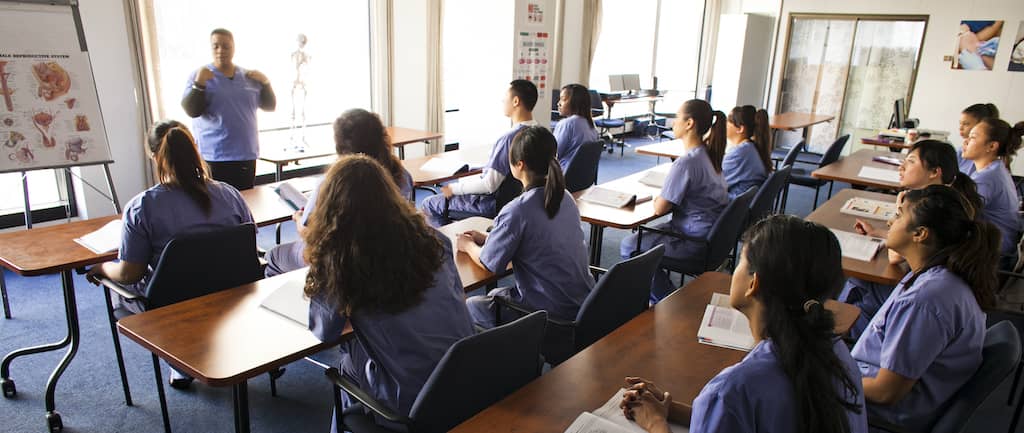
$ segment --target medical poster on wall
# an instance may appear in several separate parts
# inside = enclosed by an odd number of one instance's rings
[[[987,71],[992,70],[999,43],[1004,21],[984,20],[962,20],[955,38],[955,48],[952,69],[971,70],[982,70]]]
[[[1008,69],[1009,71],[1024,72],[1024,21],[1021,21],[1018,26],[1018,30],[1012,47]]]
[[[539,97],[534,110],[534,118],[543,119],[551,106],[552,88],[558,84],[552,82],[555,61],[553,57],[554,42],[552,36],[554,29],[554,2],[550,0],[517,0],[516,8],[513,68],[513,78],[531,81],[537,86]]]
[[[0,171],[25,171],[38,168],[69,166],[111,161],[87,53],[76,51],[60,52],[0,50],[0,154]]]

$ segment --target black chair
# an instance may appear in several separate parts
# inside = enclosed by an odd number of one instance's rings
[[[816,169],[829,165],[837,161],[850,136],[851,135],[847,134],[840,137],[833,142],[822,156],[815,167],[811,168],[796,166],[792,167],[789,183],[807,187],[813,187],[815,190],[815,198],[812,206],[812,210],[817,208],[819,191],[821,187],[827,183],[829,186],[828,199],[831,195],[834,181],[819,179],[811,176],[811,172]]]
[[[591,266],[592,271],[604,274],[584,301],[575,319],[571,322],[548,317],[549,326],[546,335],[543,353],[546,361],[553,365],[559,364],[595,342],[646,310],[649,306],[650,292],[650,282],[664,254],[664,245],[658,245],[644,253],[625,260],[606,270]],[[522,314],[529,314],[533,312],[530,308],[500,297],[494,297],[497,303]]]
[[[705,238],[695,238],[671,231],[662,230],[640,225],[637,240],[637,248],[639,252],[644,232],[653,232],[681,239],[704,244],[705,252],[703,256],[681,258],[669,257],[662,258],[660,267],[684,275],[696,276],[704,272],[714,270],[720,266],[734,249],[749,214],[749,207],[758,188],[752,187],[731,201],[719,217]]]
[[[1016,432],[1024,406],[1024,388],[1019,391],[1022,375],[1024,372],[1024,353],[1022,353],[1022,358],[1015,369],[1014,378],[1007,397],[1007,406],[1013,406],[1014,410],[1008,432],[1012,433]],[[985,310],[988,327],[1003,321],[1011,322],[1018,331],[1022,346],[1024,349],[1024,335],[1021,331],[1024,327],[1024,312],[1001,309],[989,309]],[[999,272],[1002,274],[1010,274],[1014,278],[1024,278],[1024,275],[1005,272]]]
[[[588,188],[597,183],[599,164],[604,145],[603,141],[595,141],[583,143],[572,160],[564,173],[565,177],[566,188],[571,192],[575,192]]]
[[[794,156],[793,162],[799,162],[807,164],[817,164],[823,154],[808,151],[806,148],[806,142],[802,138],[795,146],[789,147],[776,147],[771,153],[771,158],[775,163],[777,168],[780,166],[780,162],[785,160],[789,154],[796,146],[803,145],[803,146]],[[786,165],[783,161],[782,165]]]
[[[560,112],[558,107],[558,103],[560,98],[560,91],[561,90],[557,89],[552,90],[551,110],[550,121],[551,129],[554,129],[556,123],[563,118]]]
[[[547,312],[539,311],[505,325],[496,327],[465,338],[453,344],[437,365],[419,393],[408,416],[396,413],[379,402],[334,368],[327,369],[326,374],[333,383],[336,420],[339,431],[362,432],[389,432],[375,423],[373,413],[391,422],[401,424],[413,433],[445,432],[540,376],[542,361],[540,352],[547,321]],[[341,409],[341,390],[345,391],[357,404],[345,411]]]
[[[591,103],[591,111],[595,126],[600,129],[600,135],[606,138],[608,146],[608,152],[612,153],[616,144],[621,145],[621,149],[620,156],[624,155],[625,143],[616,140],[614,135],[608,131],[611,129],[620,128],[624,128],[626,120],[601,117],[604,115],[603,103],[600,95],[594,90],[589,91]]]
[[[790,148],[782,162],[783,167],[787,166],[791,167],[790,176],[792,172],[792,167],[795,163],[798,155],[805,147],[803,140],[796,145]],[[784,185],[781,199],[778,207],[780,213],[786,213],[786,205],[788,198],[788,194],[789,176],[787,176],[785,185]],[[776,169],[778,170],[778,165],[776,165]]]
[[[248,223],[232,227],[193,232],[177,236],[166,245],[157,264],[150,275],[143,295],[132,293],[119,284],[109,279],[104,279],[100,282],[108,289],[126,299],[141,303],[146,311],[231,288],[261,279],[263,275],[256,249],[256,228],[254,224]],[[127,406],[132,406],[132,402],[119,339],[115,324],[118,319],[135,314],[123,307],[114,309],[109,294],[104,292],[108,318]],[[165,431],[170,432],[170,427],[159,359],[152,353],[152,360]],[[271,373],[272,393],[276,394],[274,382],[279,373]]]
[[[1000,385],[1019,362],[1021,358],[1021,343],[1018,330],[1008,321],[1003,321],[992,326],[986,331],[981,365],[968,381],[960,388],[942,410],[940,416],[932,428],[930,433],[957,433],[964,432],[969,420],[990,394]],[[869,423],[872,427],[896,433],[908,433],[912,430],[880,420],[869,417]],[[980,431],[992,431],[987,429]]]
[[[496,202],[495,215],[488,215],[487,217],[492,218],[497,215],[505,205],[519,196],[522,192],[522,183],[510,175],[504,179],[495,193],[494,192]],[[455,221],[465,219],[477,215],[475,214],[449,209],[450,200],[446,199],[445,203],[444,218],[449,221]]]
[[[775,212],[777,203],[784,188],[787,184],[791,168],[789,164],[778,170],[777,170],[770,175],[763,183],[752,200],[750,206],[750,213],[749,220],[745,226],[749,226],[754,223]]]

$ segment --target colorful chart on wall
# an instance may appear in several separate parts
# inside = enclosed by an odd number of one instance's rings
[[[531,81],[537,86],[539,95],[534,111],[535,118],[545,118],[551,105],[551,89],[558,84],[553,82],[554,60],[554,43],[551,35],[554,31],[554,2],[550,0],[517,0],[516,4],[513,78]]]

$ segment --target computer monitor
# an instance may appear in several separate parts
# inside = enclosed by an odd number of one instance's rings
[[[903,128],[906,121],[907,114],[905,106],[906,102],[904,98],[899,98],[894,101],[893,113],[891,117],[889,128],[897,128],[895,129]]]
[[[624,87],[623,79],[623,75],[609,75],[609,88],[611,92],[621,92],[629,89]]]
[[[622,76],[622,81],[624,90],[633,91],[641,89],[639,74],[626,74]]]

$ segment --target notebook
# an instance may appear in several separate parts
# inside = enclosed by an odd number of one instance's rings
[[[310,300],[305,296],[304,292],[305,278],[293,278],[286,281],[263,300],[259,306],[280,315],[308,328],[309,322],[309,316]]]
[[[592,203],[611,207],[620,208],[635,204],[643,203],[652,199],[650,194],[637,195],[611,189],[599,187],[593,187],[580,197],[581,200]]]
[[[841,213],[862,217],[887,221],[895,216],[897,208],[896,203],[882,201],[858,197],[854,197],[847,201],[840,210]]]
[[[121,219],[116,219],[109,222],[99,229],[82,236],[74,239],[75,242],[97,254],[102,254],[119,249],[121,241],[122,229],[123,224]]]
[[[582,412],[564,433],[642,433],[647,432],[634,422],[627,419],[619,407],[623,394],[627,391],[623,389],[618,389],[605,404],[591,412]],[[688,427],[669,422],[669,428],[674,433],[689,433]]]
[[[436,157],[430,159],[420,167],[421,170],[426,171],[446,173],[456,174],[468,171],[470,168],[469,164],[464,163],[458,160],[446,158],[440,158]]]
[[[651,187],[658,188],[663,188],[666,179],[668,174],[669,173],[661,171],[653,170],[648,170],[643,177],[642,176],[639,180],[640,183]]]
[[[754,339],[750,329],[749,322],[745,315],[730,306],[728,294],[714,293],[710,302],[706,307],[697,335],[699,343],[738,350],[748,351],[754,347]]]
[[[296,210],[305,208],[308,201],[308,195],[297,188],[289,182],[284,182],[275,188],[275,192],[287,203]]]
[[[835,229],[829,229],[835,234],[839,241],[841,248],[842,256],[856,260],[863,261],[871,261],[875,255],[884,245],[883,239]]]
[[[858,173],[858,177],[883,181],[898,184],[899,182],[899,174],[897,170],[879,168],[866,166],[861,168],[860,172]]]

